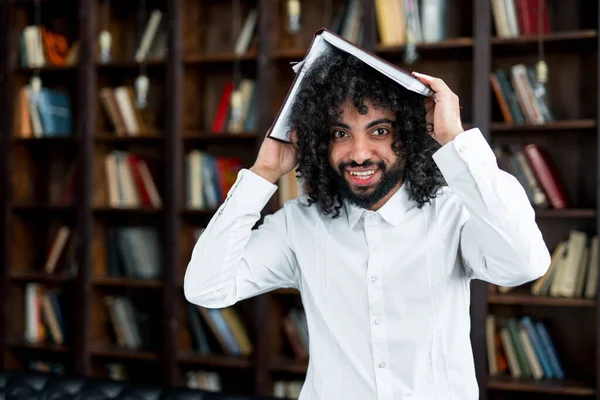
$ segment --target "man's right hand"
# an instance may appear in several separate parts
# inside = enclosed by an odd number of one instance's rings
[[[298,162],[296,143],[296,132],[294,131],[291,135],[293,143],[284,143],[266,136],[261,145],[258,156],[254,164],[249,170],[253,172],[274,184],[283,176],[292,171],[296,166]]]

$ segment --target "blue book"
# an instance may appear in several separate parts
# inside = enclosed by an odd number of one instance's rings
[[[207,309],[208,312],[215,326],[218,330],[225,342],[229,350],[234,356],[238,356],[242,355],[241,350],[236,341],[226,321],[221,313],[219,309]]]
[[[544,373],[547,378],[553,378],[555,375],[552,369],[548,354],[545,352],[544,347],[540,338],[534,327],[532,322],[529,316],[524,316],[521,320],[521,324],[527,331],[543,369]]]
[[[38,96],[36,104],[39,113],[43,131],[45,136],[66,136],[70,135],[72,130],[71,115],[71,106],[68,94],[62,91],[50,89],[42,87]]]
[[[564,378],[564,371],[561,363],[551,339],[549,334],[545,327],[541,322],[537,322],[535,325],[544,347],[549,357],[550,362],[557,378],[562,379]]]

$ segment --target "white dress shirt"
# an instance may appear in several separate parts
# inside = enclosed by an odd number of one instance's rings
[[[419,209],[408,197],[406,183],[376,212],[345,204],[338,219],[322,215],[316,205],[305,207],[302,198],[286,202],[282,209],[266,217],[258,229],[252,229],[277,187],[249,170],[242,170],[227,197],[195,245],[185,276],[184,291],[188,302],[211,308],[230,306],[241,300],[279,288],[297,288],[300,292],[308,323],[310,358],[300,400],[473,400],[479,398],[470,339],[470,279],[480,279],[499,285],[519,285],[541,277],[549,267],[550,255],[535,220],[535,214],[522,187],[514,177],[498,168],[495,155],[478,128],[461,133],[432,156],[447,182],[432,202]]]

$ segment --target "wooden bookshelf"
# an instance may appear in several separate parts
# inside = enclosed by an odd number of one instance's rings
[[[560,382],[544,381],[526,381],[514,379],[507,377],[491,379],[488,384],[488,388],[492,390],[508,392],[524,392],[533,395],[558,395],[578,397],[585,396],[595,396],[596,392],[595,387],[583,382],[571,381]]]
[[[304,378],[308,361],[295,359],[281,324],[288,310],[301,307],[297,290],[282,289],[235,304],[254,347],[251,357],[231,356],[215,343],[209,355],[198,352],[181,283],[193,248],[193,235],[208,224],[218,205],[191,206],[188,196],[188,156],[194,149],[222,157],[235,157],[249,167],[294,78],[290,63],[302,60],[314,32],[344,3],[312,0],[302,1],[302,23],[300,33],[287,32],[285,0],[253,0],[240,2],[240,26],[233,28],[234,11],[230,2],[201,0],[146,0],[146,20],[153,9],[161,10],[165,52],[140,64],[134,57],[143,29],[138,25],[140,6],[137,2],[76,1],[64,12],[58,10],[57,1],[41,0],[41,23],[80,46],[75,63],[36,68],[20,63],[19,36],[25,27],[34,24],[34,1],[22,0],[0,2],[0,55],[0,96],[0,308],[0,369],[26,369],[32,359],[63,363],[67,371],[88,376],[107,377],[106,363],[121,363],[132,371],[147,363],[157,368],[153,375],[132,374],[132,380],[176,386],[185,386],[187,372],[203,369],[219,372],[225,390],[245,394],[271,394],[275,380]],[[456,0],[448,3],[448,32],[444,40],[416,45],[420,60],[408,66],[403,59],[407,45],[383,45],[377,35],[375,0],[363,0],[364,41],[360,45],[405,68],[441,77],[460,97],[465,128],[479,127],[492,145],[537,143],[550,151],[571,198],[566,209],[536,209],[535,217],[551,250],[575,228],[594,234],[598,231],[598,120],[600,116],[598,46],[598,5],[583,0],[567,1],[550,0],[552,30],[541,36],[529,34],[510,38],[498,37],[490,1]],[[525,286],[503,294],[489,291],[490,285],[475,280],[472,285],[472,341],[481,399],[524,398],[536,400],[556,396],[600,399],[600,311],[596,299],[533,296]],[[567,377],[560,381],[539,381],[489,375],[486,342],[486,316],[493,314],[508,316],[532,315],[552,322],[551,334],[563,359]],[[549,66],[549,103],[557,120],[540,124],[505,122],[489,80],[490,72],[523,62],[532,67],[536,63],[540,42]],[[45,87],[65,91],[71,103],[71,131],[59,136],[23,136],[16,110],[20,89],[38,73]],[[149,227],[157,231],[161,273],[148,279],[124,276],[122,264],[118,273],[111,258],[115,228]],[[25,298],[31,283],[63,293],[61,311],[68,321],[65,344],[27,342],[23,317],[27,306]],[[114,204],[106,164],[115,154],[137,155],[146,162],[161,204]],[[213,128],[224,86],[236,77],[252,79],[260,92],[252,111],[255,122],[234,133],[226,126],[218,133]],[[131,87],[142,70],[150,80],[148,107],[141,112],[138,127],[121,133],[102,103],[103,88]],[[106,296],[135,298],[153,332],[149,345],[134,349],[119,345]],[[57,230],[64,223],[77,235],[73,267],[52,273],[42,271]],[[71,203],[49,200],[62,190],[48,187],[50,182],[65,185],[66,174],[52,168],[67,160],[75,171]],[[242,24],[253,8],[259,10],[256,31],[245,52],[234,52]],[[101,62],[96,42],[106,14],[113,41],[111,61]],[[279,207],[276,195],[263,212],[272,213]]]

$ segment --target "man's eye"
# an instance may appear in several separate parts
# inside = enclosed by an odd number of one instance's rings
[[[336,131],[333,133],[333,137],[336,138],[341,138],[347,135],[346,134],[344,131]]]
[[[377,135],[384,135],[388,133],[388,130],[384,128],[378,128],[374,130],[374,134]]]

